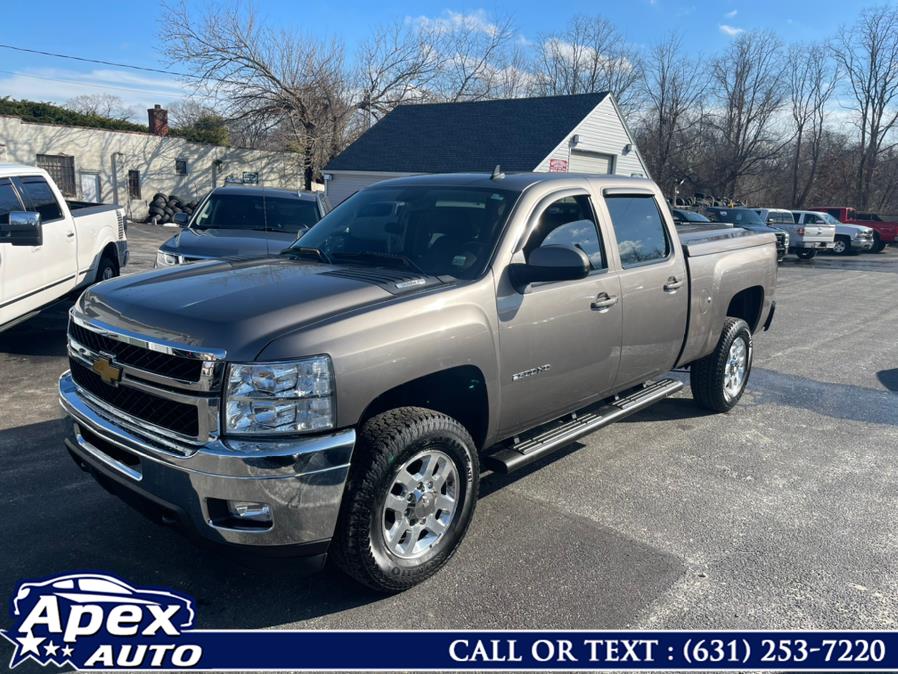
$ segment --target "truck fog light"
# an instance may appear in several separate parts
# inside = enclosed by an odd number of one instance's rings
[[[269,504],[255,502],[243,501],[227,501],[228,512],[237,519],[268,523],[271,523],[271,510]]]

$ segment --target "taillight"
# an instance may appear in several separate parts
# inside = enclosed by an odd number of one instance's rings
[[[799,227],[797,231],[797,232],[799,236],[803,236],[805,233],[805,228],[803,227]]]

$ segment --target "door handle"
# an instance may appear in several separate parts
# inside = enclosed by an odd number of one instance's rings
[[[618,296],[611,296],[606,293],[600,293],[591,304],[591,308],[601,313],[605,313],[614,305],[618,302]]]
[[[664,291],[668,293],[674,293],[683,285],[683,281],[672,276],[673,277],[669,277],[663,287]]]
[[[74,231],[69,231],[66,235],[67,238],[73,238],[75,235]]]

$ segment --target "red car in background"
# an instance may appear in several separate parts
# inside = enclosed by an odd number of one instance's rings
[[[843,223],[868,226],[874,230],[874,245],[870,252],[881,252],[887,244],[894,244],[898,238],[898,222],[882,220],[879,215],[872,213],[857,212],[854,208],[844,207],[816,207],[809,210],[828,213]]]

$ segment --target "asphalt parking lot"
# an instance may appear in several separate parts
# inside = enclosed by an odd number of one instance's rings
[[[590,437],[531,469],[509,478],[487,477],[469,536],[450,565],[430,581],[399,596],[381,598],[332,571],[310,578],[301,578],[288,560],[269,560],[253,568],[192,543],[173,531],[151,523],[105,492],[74,465],[64,450],[55,380],[65,368],[65,323],[68,300],[0,336],[0,458],[0,500],[4,517],[0,567],[0,596],[7,597],[19,579],[85,569],[110,571],[138,585],[171,586],[197,598],[199,628],[896,628],[898,620],[898,367],[898,248],[880,254],[799,262],[791,258],[780,268],[777,314],[771,331],[756,338],[754,368],[744,400],[729,415],[707,415],[692,404],[688,387],[674,398]],[[133,225],[129,232],[133,262],[128,272],[152,268],[155,247],[175,230]]]

